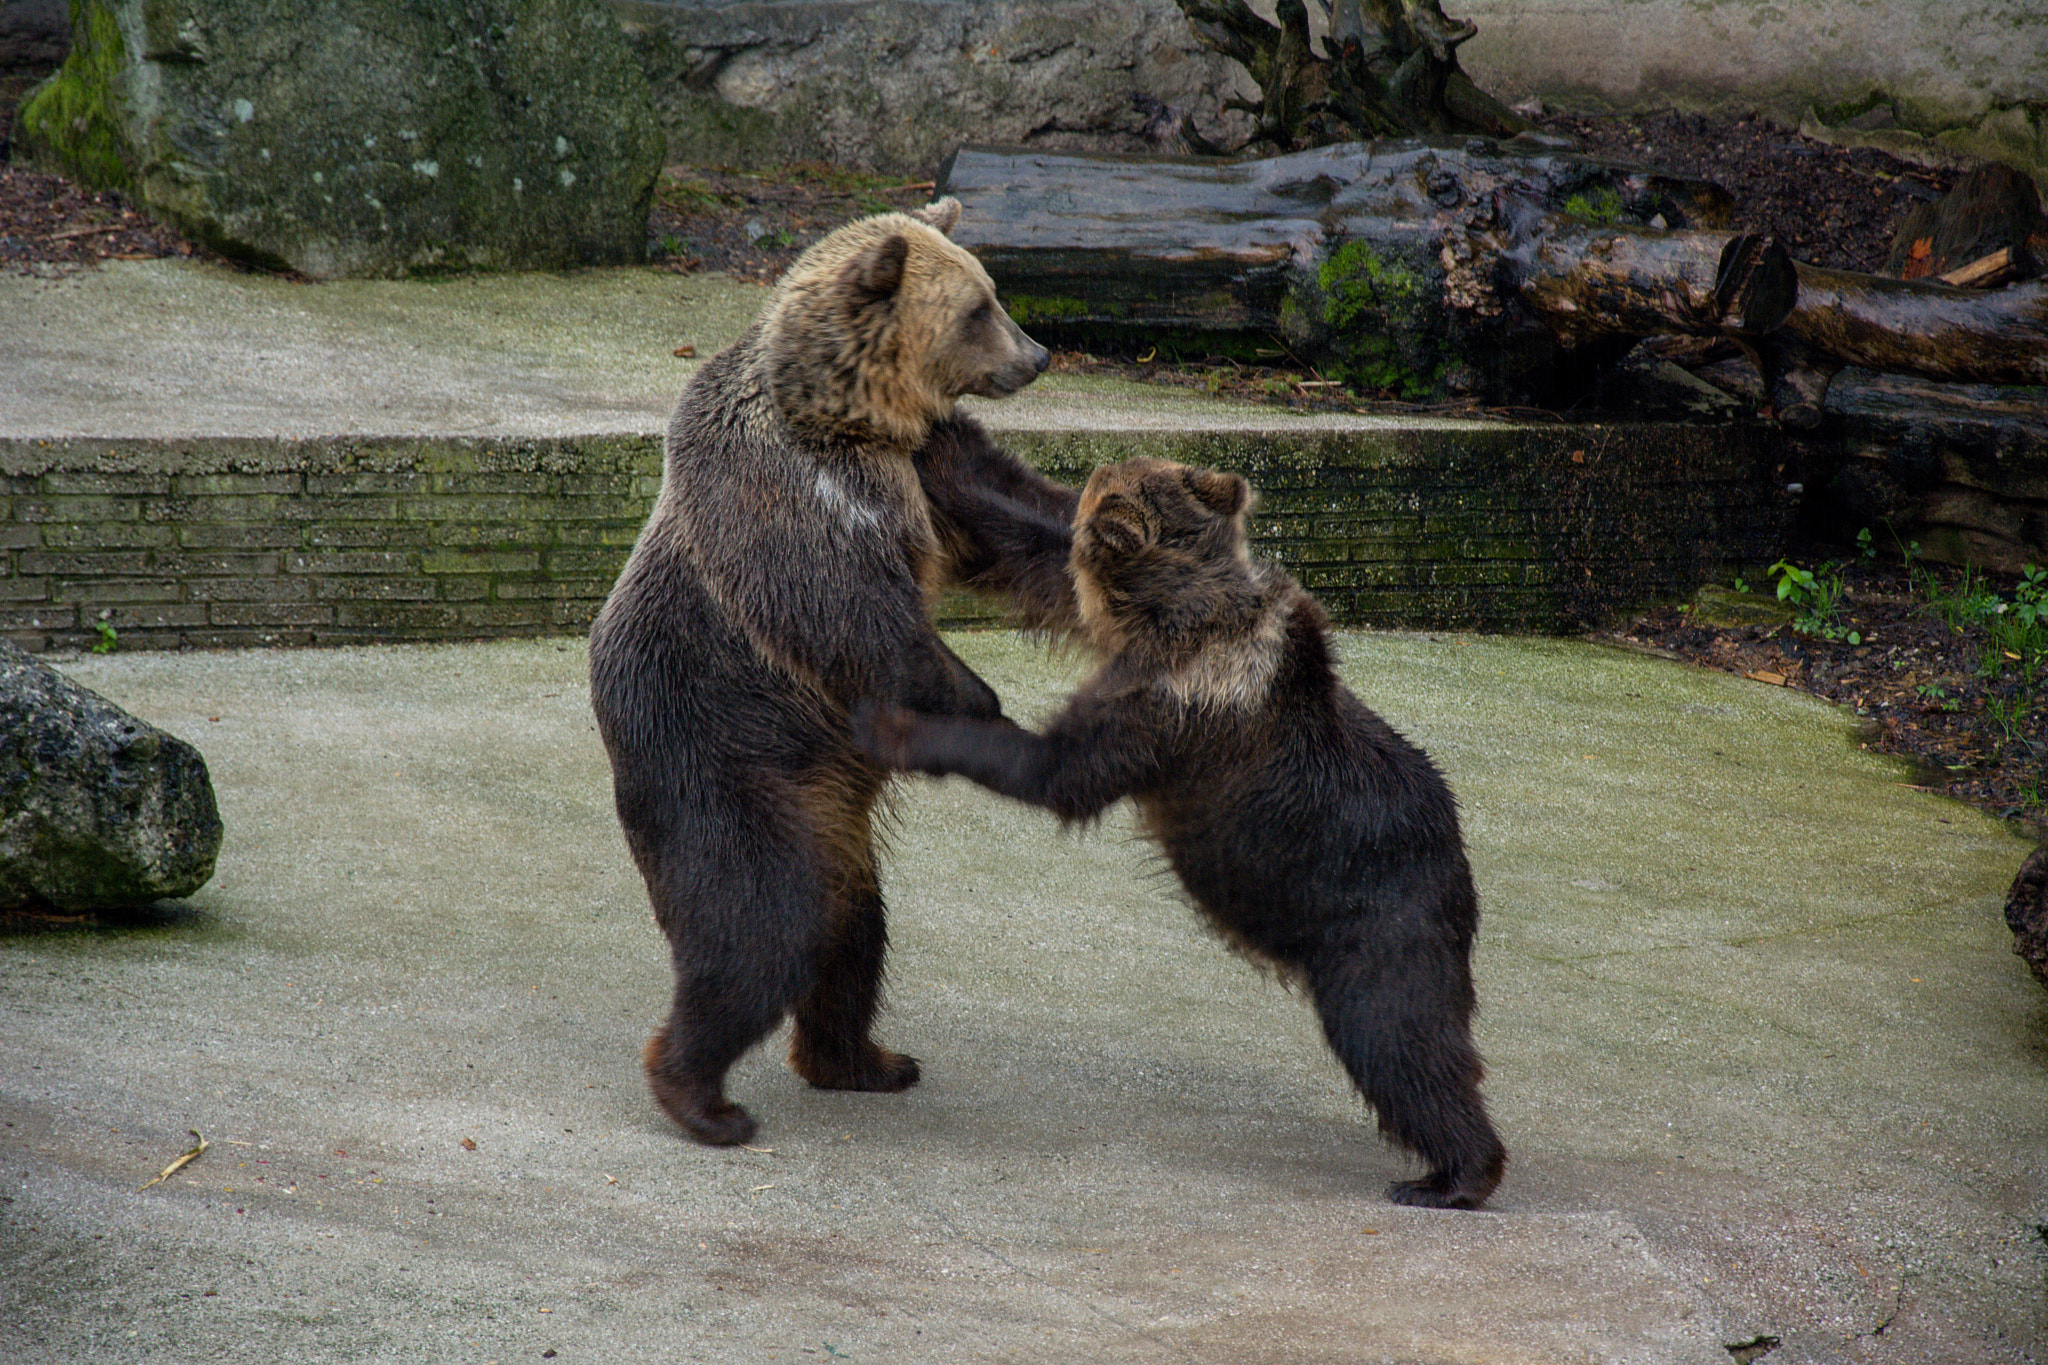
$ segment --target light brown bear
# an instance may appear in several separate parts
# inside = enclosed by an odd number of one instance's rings
[[[872,1041],[887,938],[870,816],[889,774],[852,744],[847,709],[865,695],[935,714],[997,717],[998,697],[945,646],[930,623],[929,600],[949,578],[972,576],[1015,595],[1042,621],[1073,614],[1062,572],[1074,495],[1004,454],[954,408],[962,394],[1003,397],[1035,379],[1049,356],[1005,314],[981,265],[947,238],[960,206],[944,199],[917,214],[878,215],[846,226],[814,246],[788,271],[755,324],[687,384],[668,426],[663,484],[648,523],[590,635],[591,692],[624,834],[672,951],[673,1007],[643,1055],[656,1102],[698,1141],[743,1143],[756,1124],[723,1090],[728,1067],[793,1012],[792,1068],[818,1087],[894,1092],[916,1082],[919,1064]]]

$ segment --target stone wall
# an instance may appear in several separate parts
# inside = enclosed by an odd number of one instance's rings
[[[460,639],[564,633],[587,627],[640,528],[659,480],[660,440],[650,436],[514,442],[333,439],[278,443],[265,440],[0,442],[0,633],[28,649],[92,647],[110,627],[122,649]]]
[[[1174,0],[1105,5],[1063,0],[609,0],[650,77],[676,160],[758,164],[817,158],[885,172],[925,176],[960,143],[1022,144],[1050,150],[1150,150],[1134,95],[1186,110],[1201,130],[1225,143],[1243,135],[1242,117],[1227,123],[1219,101],[1254,89],[1239,65],[1198,47]],[[1878,145],[1920,159],[1993,158],[2024,166],[2048,184],[2048,27],[2039,0],[1622,0],[1449,0],[1447,14],[1476,22],[1479,34],[1459,50],[1462,64],[1484,87],[1510,100],[1531,96],[1576,108],[1764,113],[1840,143]],[[1274,0],[1251,0],[1252,7],[1270,18]]]
[[[1528,95],[1578,108],[1630,111],[1668,108],[1725,113],[1759,112],[1833,142],[1878,146],[1911,159],[2005,159],[2048,183],[2048,14],[2039,0],[1649,0],[1454,0],[1445,10],[1478,24],[1479,33],[1460,49],[1461,63],[1482,85],[1508,100]]]
[[[163,648],[438,640],[575,633],[587,628],[640,529],[659,482],[659,440],[650,436],[529,441],[328,439],[293,442],[0,441],[0,634],[32,651],[94,647]],[[1267,436],[1145,437],[1145,453],[1242,471],[1261,491],[1254,524],[1262,552],[1284,561],[1343,623],[1561,632],[1657,597],[1685,594],[1735,565],[1758,570],[1780,552],[1785,511],[1774,438],[1760,429],[1639,426],[1516,428],[1470,426],[1301,439]],[[1134,453],[1131,439],[1013,431],[1004,442],[1060,478],[1079,481],[1094,464]],[[988,605],[955,598],[945,614],[956,623],[989,618]]]

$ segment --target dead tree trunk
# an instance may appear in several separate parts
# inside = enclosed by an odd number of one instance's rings
[[[1790,421],[1817,417],[1828,377],[1843,364],[1999,385],[2048,383],[2048,296],[2037,283],[1984,293],[1795,265],[1774,242],[1724,231],[1727,198],[1717,190],[1546,149],[1476,139],[1407,140],[1322,147],[1259,160],[1066,155],[964,148],[943,169],[939,189],[962,199],[968,211],[955,235],[981,257],[1022,324],[1083,343],[1192,344],[1210,352],[1275,345],[1353,387],[1414,397],[1469,393],[1495,401],[1561,402],[1573,397],[1595,361],[1646,335],[1725,337],[1744,345],[1764,368],[1775,406]]]

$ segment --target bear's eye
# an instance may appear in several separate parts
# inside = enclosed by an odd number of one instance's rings
[[[969,314],[969,322],[975,324],[984,324],[992,318],[993,308],[991,302],[984,300]]]

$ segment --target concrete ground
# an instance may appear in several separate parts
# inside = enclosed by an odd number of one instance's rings
[[[121,262],[56,278],[0,274],[0,439],[302,437],[342,434],[546,437],[662,430],[678,390],[697,365],[736,339],[757,313],[768,290],[724,277],[627,268],[560,275],[471,275],[432,281],[357,281],[316,285],[176,260]],[[1342,414],[1302,415],[1110,380],[1054,375],[1001,403],[967,403],[993,429],[1085,430],[1124,434],[1222,424],[1227,430],[1370,430],[1394,419]]]
[[[1380,1141],[1301,1003],[1205,935],[1120,816],[1082,836],[960,783],[906,783],[889,866],[894,982],[880,1037],[924,1060],[926,1081],[901,1097],[817,1093],[786,1071],[776,1040],[738,1067],[731,1088],[763,1123],[755,1147],[714,1152],[685,1142],[648,1102],[637,1054],[668,998],[666,956],[616,829],[578,641],[56,659],[58,667],[206,754],[228,830],[217,875],[193,900],[145,925],[0,934],[0,1357],[27,1365],[511,1361],[1564,1362],[1784,1362],[2015,1362],[2048,1359],[2048,999],[2012,954],[1998,908],[2025,848],[1988,817],[1913,789],[1897,767],[1858,750],[1850,718],[1800,694],[1573,641],[1344,633],[1350,684],[1438,758],[1460,796],[1485,914],[1477,957],[1489,1096],[1514,1162],[1487,1212],[1397,1209],[1380,1192],[1414,1168]],[[0,437],[182,433],[268,424],[279,433],[659,423],[679,344],[706,346],[748,315],[745,290],[663,277],[404,287],[325,288],[130,269],[0,290]],[[1008,632],[954,637],[1020,718],[1042,716],[1079,673]],[[1219,417],[1053,385],[1000,412],[1133,431]],[[680,318],[610,372],[578,327],[621,337],[681,306]],[[435,299],[494,297],[475,345]],[[161,1183],[141,1189],[194,1142],[207,1151]]]

